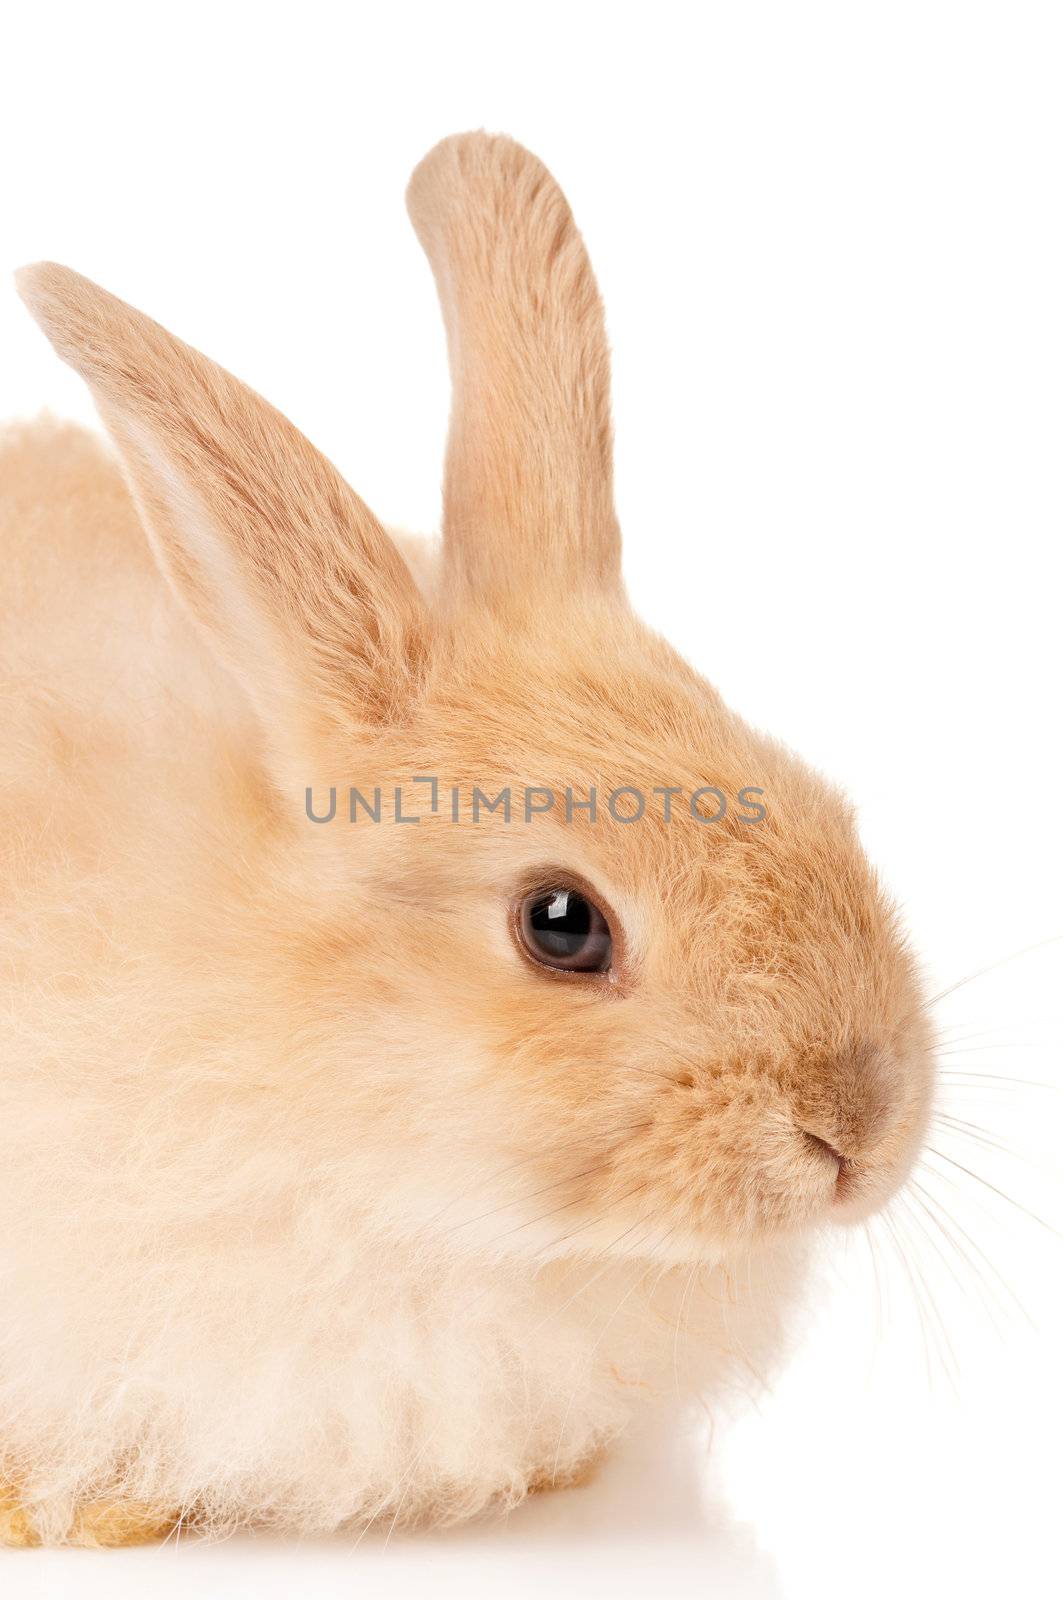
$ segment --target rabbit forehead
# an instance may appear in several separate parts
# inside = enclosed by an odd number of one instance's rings
[[[675,650],[626,611],[589,594],[559,602],[549,597],[518,610],[463,612],[445,635],[422,726],[448,743],[449,753],[491,774],[504,769],[571,784],[606,770],[620,783],[628,770],[667,784],[670,768],[691,780],[700,777],[710,759],[719,767],[766,753],[770,749],[725,708],[714,688],[691,668]]]
[[[401,760],[469,793],[474,786],[490,796],[508,788],[512,810],[563,825],[574,840],[592,840],[599,861],[613,861],[621,883],[630,878],[624,864],[633,860],[639,873],[649,851],[669,877],[696,863],[706,868],[737,845],[751,850],[765,841],[778,862],[790,850],[797,859],[824,848],[862,862],[846,797],[782,746],[754,730],[724,704],[717,691],[660,638],[628,616],[577,604],[511,628],[479,619],[459,632],[459,643],[442,666],[418,722],[408,731]]]

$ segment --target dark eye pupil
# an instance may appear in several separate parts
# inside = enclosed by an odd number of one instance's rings
[[[544,890],[528,896],[522,906],[521,925],[524,942],[530,954],[546,965],[566,970],[583,971],[603,971],[610,965],[612,944],[608,925],[598,908],[582,894],[566,888]]]
[[[591,931],[592,915],[590,904],[581,896],[566,890],[560,890],[536,900],[530,912],[530,926],[540,947],[546,952],[564,957],[572,956],[584,945]]]

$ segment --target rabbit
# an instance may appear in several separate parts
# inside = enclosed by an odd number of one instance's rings
[[[609,359],[597,284],[565,198],[540,161],[506,136],[448,137],[415,168],[406,198],[442,300],[453,385],[440,547],[392,537],[325,458],[257,394],[134,309],[65,267],[42,263],[19,273],[20,294],[56,350],[89,384],[109,441],[53,419],[11,426],[4,435],[0,1002],[0,1533],[9,1544],[126,1544],[187,1527],[211,1536],[250,1526],[301,1534],[452,1523],[584,1480],[622,1433],[649,1410],[737,1394],[776,1371],[804,1315],[813,1243],[827,1230],[867,1218],[903,1185],[922,1142],[934,1087],[934,1047],[919,968],[837,788],[753,728],[630,609],[612,489]],[[514,801],[468,814],[471,791]]]

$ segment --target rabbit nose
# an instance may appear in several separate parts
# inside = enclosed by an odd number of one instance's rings
[[[809,1064],[794,1107],[797,1124],[822,1154],[829,1154],[844,1166],[870,1152],[890,1132],[900,1108],[897,1068],[887,1053],[873,1044],[854,1046]]]

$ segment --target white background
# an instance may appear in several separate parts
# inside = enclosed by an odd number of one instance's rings
[[[545,158],[569,193],[598,269],[614,348],[619,502],[634,600],[737,705],[845,783],[859,802],[867,844],[905,908],[935,991],[1014,954],[946,999],[945,1110],[986,1129],[1001,1151],[951,1128],[938,1146],[1060,1229],[1061,1050],[1063,929],[1059,730],[1063,400],[1063,25],[1052,3],[645,4],[231,5],[37,5],[4,20],[0,267],[52,256],[94,277],[224,363],[288,412],[390,523],[434,526],[447,403],[443,342],[430,276],[403,213],[407,172],[439,136],[476,125],[511,132]],[[540,1500],[499,1525],[433,1538],[291,1547],[241,1539],[216,1548],[0,1555],[4,1596],[312,1596],[526,1592],[753,1596],[1058,1594],[1063,1242],[1028,1214],[941,1159],[930,1157],[926,1184],[952,1212],[952,1243],[918,1231],[913,1204],[875,1230],[875,1270],[861,1234],[836,1241],[812,1328],[775,1395],[704,1436],[634,1442],[591,1489]],[[0,290],[0,413],[90,415],[86,397],[5,288]]]

